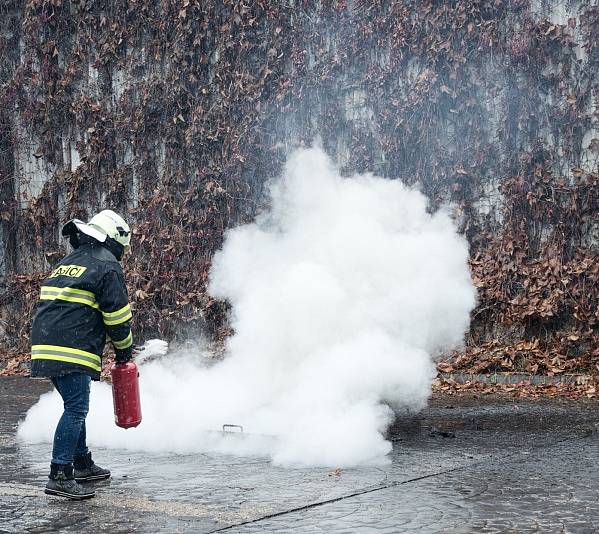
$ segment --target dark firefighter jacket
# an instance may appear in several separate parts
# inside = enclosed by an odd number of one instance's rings
[[[101,359],[107,335],[111,340],[118,358],[131,354],[133,341],[130,326],[132,316],[122,270],[114,255],[104,247],[88,243],[82,245],[60,261],[41,287],[40,298],[32,326],[32,353],[31,377],[48,377],[59,376],[73,372],[82,372],[90,375],[93,380],[100,380]]]

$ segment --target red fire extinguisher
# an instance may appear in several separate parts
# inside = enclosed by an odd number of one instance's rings
[[[139,384],[139,374],[137,366],[134,362],[130,361],[125,363],[114,363],[110,369],[111,374],[115,421],[116,425],[123,428],[129,428],[138,426],[142,421]]]

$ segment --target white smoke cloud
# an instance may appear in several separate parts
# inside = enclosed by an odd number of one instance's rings
[[[114,426],[110,388],[105,384],[94,384],[88,426],[89,444],[153,451],[193,452],[212,451],[249,455],[269,455],[277,464],[343,466],[384,462],[391,446],[383,436],[394,415],[390,406],[417,410],[425,406],[434,374],[433,357],[437,351],[460,345],[476,298],[467,267],[468,247],[444,210],[429,215],[424,195],[397,182],[363,174],[344,179],[319,147],[293,153],[280,180],[271,187],[271,209],[254,223],[229,230],[222,249],[214,256],[209,292],[232,303],[232,325],[236,333],[228,340],[227,359],[209,368],[198,363],[198,357],[178,355],[140,367],[144,421],[137,429],[123,430]],[[50,440],[61,409],[58,394],[50,392],[31,409],[19,431],[21,438],[30,442]],[[243,424],[245,437],[223,437],[219,430],[223,424]]]

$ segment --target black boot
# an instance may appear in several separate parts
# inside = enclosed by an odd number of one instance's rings
[[[91,453],[89,452],[83,456],[75,457],[74,462],[74,474],[75,480],[79,482],[101,480],[109,478],[111,475],[110,471],[97,466],[92,459]]]
[[[64,465],[51,463],[51,470],[48,482],[45,489],[45,494],[60,496],[75,500],[80,500],[90,498],[95,496],[95,491],[87,489],[76,482],[74,478],[74,470],[73,465]]]

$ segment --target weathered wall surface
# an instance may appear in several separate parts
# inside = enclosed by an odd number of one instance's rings
[[[148,334],[185,334],[203,326],[222,335],[224,307],[206,297],[204,285],[210,260],[227,227],[252,218],[261,205],[264,184],[278,173],[289,149],[318,137],[347,173],[365,170],[420,186],[435,206],[449,202],[471,244],[473,274],[481,295],[469,342],[482,368],[571,369],[597,364],[597,287],[599,115],[598,110],[599,8],[594,0],[381,1],[334,0],[241,1],[157,0],[153,1],[9,0],[0,6],[0,262],[2,282],[0,338],[3,347],[26,347],[28,321],[40,278],[64,251],[57,228],[71,216],[86,218],[100,207],[114,207],[135,221],[134,253],[127,265],[138,321]]]

